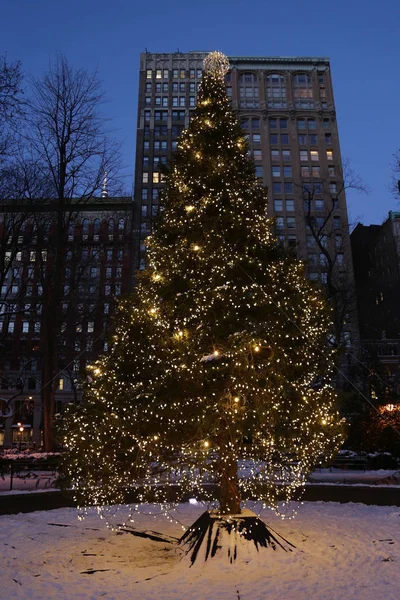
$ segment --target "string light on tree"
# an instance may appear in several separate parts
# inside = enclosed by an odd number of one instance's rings
[[[65,477],[81,505],[123,502],[127,489],[140,480],[139,503],[155,498],[166,513],[171,507],[168,497],[170,484],[177,487],[177,499],[195,496],[201,488],[205,497],[215,501],[210,482],[218,489],[218,511],[225,515],[240,515],[245,495],[279,511],[303,491],[307,475],[322,457],[334,453],[342,442],[342,426],[331,381],[334,350],[326,345],[332,315],[317,287],[305,278],[303,265],[288,254],[276,242],[273,222],[265,218],[268,201],[266,189],[259,185],[242,130],[225,94],[224,77],[230,66],[227,57],[215,51],[204,60],[204,73],[193,118],[179,140],[177,153],[167,175],[161,200],[163,211],[146,243],[148,268],[141,272],[134,295],[120,302],[111,352],[95,364],[99,374],[88,384],[83,404],[71,407],[66,421],[65,443],[69,449]]]

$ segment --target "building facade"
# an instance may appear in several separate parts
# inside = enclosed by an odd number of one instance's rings
[[[57,213],[57,203],[37,200],[31,203],[3,202],[0,207],[0,276],[1,280],[0,313],[0,446],[41,446],[43,422],[42,405],[42,371],[44,354],[47,347],[43,332],[46,307],[46,282],[52,275],[52,249],[54,245],[54,226]],[[131,197],[109,198],[94,198],[75,206],[73,201],[63,208],[68,218],[63,245],[63,272],[60,279],[62,302],[60,308],[60,325],[57,335],[57,365],[55,403],[55,412],[62,412],[63,403],[77,400],[86,365],[108,348],[110,320],[119,296],[131,291],[133,278],[132,266],[133,206]]]
[[[226,77],[227,94],[247,136],[259,180],[269,189],[268,214],[276,217],[277,234],[281,242],[296,252],[306,263],[309,278],[326,284],[335,270],[335,277],[347,280],[346,290],[352,289],[353,275],[343,169],[342,165],[329,59],[325,58],[229,57],[231,68]],[[168,53],[155,54],[146,52],[140,55],[138,115],[134,202],[134,260],[135,268],[145,269],[145,238],[151,230],[151,218],[158,213],[158,196],[163,184],[161,171],[162,165],[168,163],[176,147],[178,137],[189,124],[202,76],[203,61],[208,52]],[[356,316],[351,327],[356,331]]]

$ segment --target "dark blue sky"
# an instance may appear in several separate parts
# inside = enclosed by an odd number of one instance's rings
[[[2,4],[0,27],[0,54],[6,51],[10,59],[21,59],[25,71],[37,75],[47,67],[50,58],[57,51],[63,52],[74,65],[94,69],[97,65],[108,99],[107,111],[114,116],[119,138],[124,141],[124,154],[129,173],[132,177],[136,129],[137,89],[139,55],[146,47],[149,51],[158,52],[219,49],[229,55],[301,56],[330,56],[341,144],[342,156],[351,159],[354,168],[371,188],[369,196],[348,193],[349,218],[359,217],[365,224],[382,222],[390,209],[400,209],[389,191],[393,155],[400,147],[400,0],[338,0],[334,1],[268,0],[203,0],[197,3],[180,0],[67,0],[12,0]]]

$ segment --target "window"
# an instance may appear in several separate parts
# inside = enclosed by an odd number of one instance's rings
[[[40,333],[41,325],[42,324],[38,321],[37,321],[35,322],[34,323],[34,333]]]
[[[257,149],[256,148],[253,152],[254,160],[262,160],[262,154],[261,150]]]
[[[328,169],[329,176],[335,176],[335,167],[333,166],[329,166]]]
[[[278,144],[278,135],[276,134],[270,134],[270,144]]]
[[[284,188],[285,194],[292,194],[293,192],[293,186],[292,182],[285,182],[284,184]]]
[[[273,185],[273,193],[276,194],[281,194],[282,192],[282,184],[277,182],[274,182]]]
[[[286,199],[285,204],[286,207],[286,211],[290,212],[294,212],[294,200],[292,199]]]
[[[280,125],[280,129],[287,129],[288,125],[288,119],[284,118],[281,118],[279,121]]]
[[[281,134],[281,143],[284,145],[288,145],[289,143],[289,136],[286,134]]]
[[[151,93],[152,86],[151,83],[146,83],[146,85],[145,89],[146,93]]]
[[[168,97],[164,96],[162,99],[162,106],[164,107],[168,107],[169,101]]]
[[[310,248],[314,248],[316,245],[316,241],[313,235],[307,235],[307,247]]]
[[[180,79],[185,79],[186,75],[186,73],[184,69],[181,69],[180,72]]]
[[[142,177],[142,182],[144,183],[148,183],[149,179],[149,177],[147,176],[149,176],[148,172],[143,172]]]
[[[242,129],[249,129],[249,119],[242,119],[241,121],[241,125]]]
[[[332,161],[333,159],[333,152],[331,150],[327,150],[326,152],[326,156],[328,161]]]
[[[112,267],[107,267],[106,270],[106,278],[108,279],[112,277]]]
[[[324,201],[319,199],[316,199],[315,202],[315,207],[316,211],[320,212],[323,211],[324,207]]]
[[[272,176],[275,177],[280,177],[281,171],[280,166],[273,166],[272,169]]]
[[[148,196],[148,190],[147,188],[143,188],[142,191],[142,200],[147,200]]]
[[[153,172],[153,183],[160,183],[160,173],[158,172]]]
[[[287,228],[294,228],[296,227],[295,218],[296,217],[286,217],[286,224]]]
[[[106,296],[109,296],[111,293],[111,286],[109,285],[105,285],[105,289],[104,287],[105,292],[104,292]]]
[[[151,69],[147,69],[146,72],[146,77],[147,79],[151,79],[152,77],[152,71]]]
[[[152,199],[154,200],[158,198],[159,194],[159,190],[157,188],[153,188],[152,193]]]
[[[259,106],[258,96],[259,92],[258,87],[258,83],[256,75],[252,73],[242,73],[239,78],[239,89],[240,103],[241,107],[250,108],[258,108]]]
[[[15,323],[12,321],[11,320],[8,324],[8,333],[13,333],[14,331],[14,327]]]
[[[333,224],[335,229],[340,229],[341,225],[340,218],[339,216],[334,216],[333,220]]]
[[[342,239],[341,235],[336,235],[335,238],[335,246],[338,250],[339,249],[342,247]]]
[[[314,146],[317,145],[317,135],[313,134],[310,134],[309,137],[309,141],[310,145]]]
[[[284,177],[292,177],[292,167],[290,166],[284,166],[283,169],[283,173]]]
[[[317,165],[313,165],[312,168],[312,177],[315,178],[319,178],[320,176],[320,166]]]
[[[290,161],[291,159],[291,155],[290,150],[282,150],[282,155],[283,161]]]
[[[337,192],[337,184],[334,182],[330,182],[330,193],[332,194],[336,194]]]
[[[255,167],[256,177],[261,178],[263,177],[262,166],[257,166]]]
[[[274,202],[274,210],[277,211],[282,211],[283,209],[283,201],[280,199],[275,199]]]
[[[279,230],[283,229],[284,225],[284,217],[277,217],[276,220],[276,228]]]
[[[150,121],[151,113],[151,111],[149,110],[145,110],[145,121],[148,122]]]
[[[120,284],[116,284],[115,287],[115,295],[121,295],[121,286]]]
[[[254,144],[260,144],[261,142],[261,135],[259,134],[253,134],[252,136],[252,140]]]
[[[300,150],[300,161],[305,162],[303,161],[308,161],[308,151],[306,150]]]
[[[94,323],[93,321],[89,321],[87,324],[87,332],[89,333],[93,333],[94,331]]]
[[[284,76],[279,74],[271,74],[266,77],[266,86],[268,105],[269,108],[286,108],[286,88]]]
[[[275,118],[270,118],[269,121],[269,128],[272,129],[277,129],[278,120]]]
[[[27,321],[23,321],[22,326],[22,333],[28,333],[29,331],[29,322]]]
[[[319,155],[318,151],[314,150],[311,150],[310,153],[311,161],[319,161]]]
[[[325,134],[325,143],[328,145],[332,144],[332,137],[330,133],[326,133],[328,134]]]
[[[259,129],[260,127],[260,119],[258,118],[252,118],[251,120],[251,124],[253,129]]]
[[[305,119],[298,119],[297,122],[297,126],[298,130],[302,130],[306,128]]]
[[[307,143],[307,135],[303,134],[298,134],[298,141],[299,145],[306,145]]]
[[[189,106],[191,107],[195,107],[196,105],[196,98],[194,96],[190,96],[189,99]]]
[[[280,151],[278,150],[271,150],[271,157],[272,161],[279,161],[280,159]]]
[[[310,176],[310,168],[307,166],[302,166],[301,169],[301,176],[304,178],[309,178]]]
[[[311,130],[316,130],[316,123],[315,119],[308,119],[307,123],[308,125],[308,129]]]
[[[90,270],[90,277],[93,278],[97,278],[98,274],[98,268],[96,267],[91,267]]]
[[[295,103],[296,108],[313,108],[314,104],[313,100],[312,79],[309,74],[297,74],[292,77],[293,88],[293,92]]]

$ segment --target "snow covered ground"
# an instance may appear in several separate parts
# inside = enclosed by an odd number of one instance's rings
[[[400,508],[315,502],[303,504],[294,520],[282,520],[269,511],[262,511],[261,516],[270,526],[296,546],[292,553],[269,549],[240,555],[235,565],[229,565],[223,556],[190,568],[175,544],[140,538],[127,533],[109,531],[92,509],[85,520],[78,522],[76,510],[70,508],[0,517],[1,579],[0,598],[27,600],[46,600],[56,598],[68,600],[129,600],[276,600],[284,598],[291,600],[397,600],[400,596]],[[178,538],[182,533],[182,526],[163,517],[154,518],[148,515],[140,514],[135,525],[137,530],[153,530]],[[204,506],[183,504],[175,515],[181,524],[190,525],[204,510]]]
[[[369,471],[334,469],[322,469],[312,473],[309,478],[310,483],[328,483],[378,485],[396,485],[400,484],[400,473],[398,469]],[[21,493],[30,491],[52,489],[56,488],[56,475],[48,471],[37,471],[31,473],[30,477],[13,477],[12,490],[19,490]],[[2,479],[0,476],[0,494],[8,492],[10,488],[10,477],[6,475]]]

